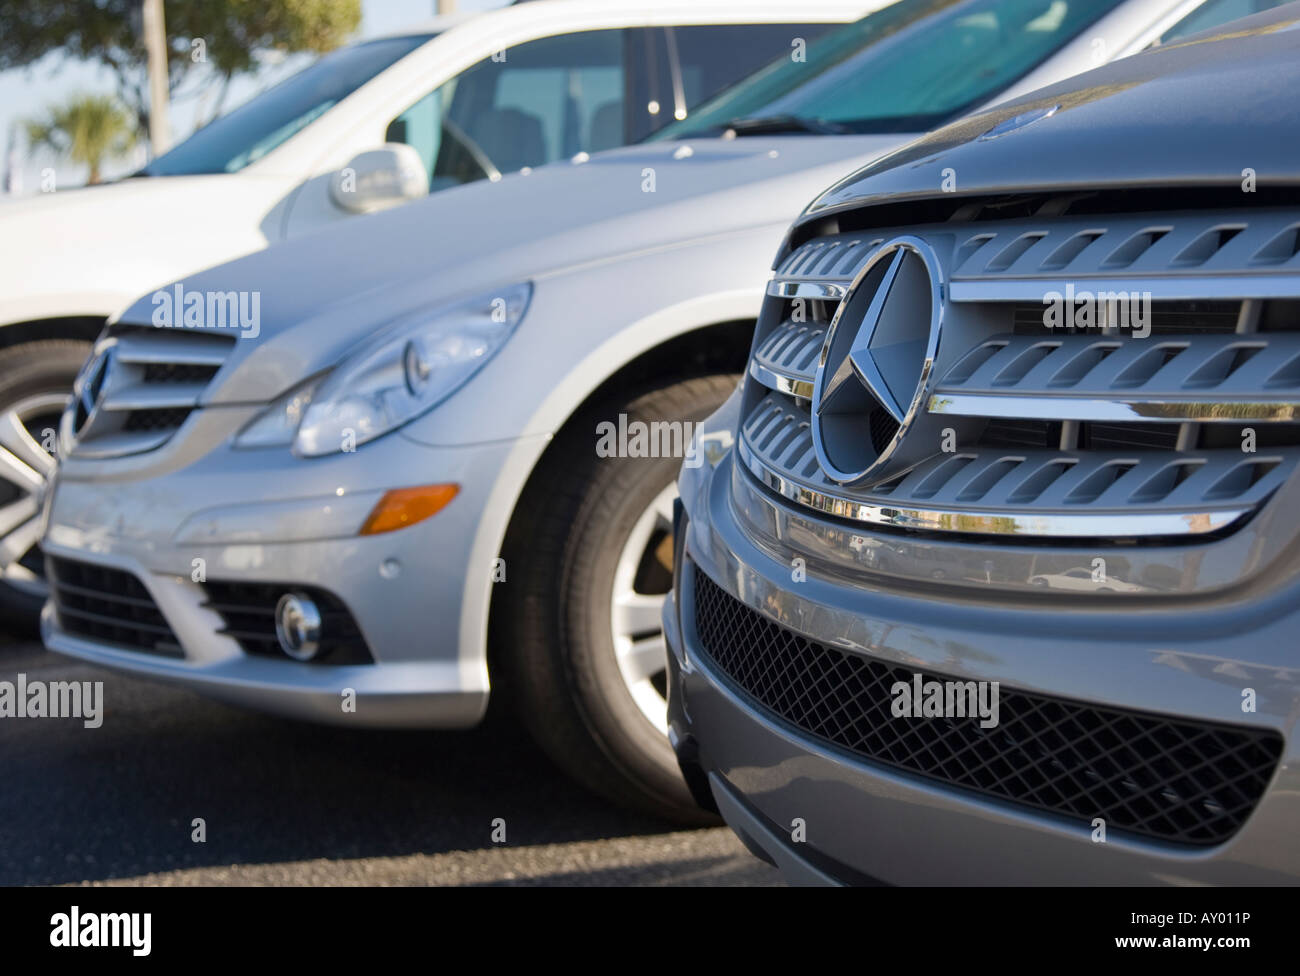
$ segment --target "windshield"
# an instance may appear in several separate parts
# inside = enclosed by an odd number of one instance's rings
[[[379,73],[436,35],[424,34],[388,38],[354,45],[335,51],[200,129],[166,153],[149,163],[138,175],[159,176],[237,172],[276,148]]]
[[[892,5],[810,43],[803,62],[786,55],[702,105],[686,119],[667,126],[650,138],[659,140],[721,134],[732,122],[749,119],[784,120],[791,130],[874,133],[926,131],[989,100],[1051,56],[1124,0],[900,0]]]

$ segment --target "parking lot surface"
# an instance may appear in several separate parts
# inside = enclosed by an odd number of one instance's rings
[[[235,710],[179,690],[110,674],[47,652],[37,644],[0,635],[0,680],[103,680],[103,726],[89,730],[77,719],[0,718],[0,884],[319,885],[778,885],[776,871],[749,855],[726,828],[684,830],[620,810],[565,780],[516,727],[500,720],[468,733],[368,732],[304,725]],[[504,820],[505,843],[493,842],[494,821]],[[195,819],[202,819],[206,840],[195,841]]]

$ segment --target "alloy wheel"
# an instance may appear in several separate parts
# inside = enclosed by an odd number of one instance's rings
[[[21,592],[43,599],[47,589],[39,543],[41,512],[49,478],[54,469],[53,440],[60,416],[68,401],[67,393],[46,392],[29,396],[10,404],[0,412],[0,581]]]
[[[667,735],[667,647],[663,632],[661,614],[672,580],[672,511],[677,489],[675,483],[665,488],[637,520],[622,547],[615,571],[611,603],[611,624],[614,649],[625,685],[640,710],[654,727]]]

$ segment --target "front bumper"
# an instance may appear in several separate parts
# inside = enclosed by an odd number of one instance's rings
[[[722,814],[747,844],[761,850],[793,880],[830,883],[1019,884],[1295,883],[1300,877],[1300,849],[1290,840],[1300,811],[1300,756],[1292,734],[1300,707],[1300,687],[1291,636],[1300,622],[1293,593],[1245,607],[1220,603],[1168,611],[1163,625],[1145,619],[1128,629],[1112,614],[1108,628],[1067,609],[1042,609],[1013,600],[971,599],[935,587],[910,592],[813,574],[792,583],[792,561],[801,552],[788,541],[812,538],[805,533],[756,537],[735,513],[730,454],[715,468],[683,476],[686,550],[675,596],[664,611],[670,654],[670,726],[689,775],[706,778]],[[1252,814],[1228,841],[1209,847],[1193,847],[1112,831],[1098,844],[1091,824],[981,795],[851,756],[793,727],[731,685],[703,652],[694,623],[693,573],[704,573],[731,597],[800,635],[868,658],[1108,707],[1277,730],[1285,740],[1277,771]],[[783,507],[739,476],[737,491],[753,492],[745,503]],[[1259,711],[1243,715],[1240,705],[1243,685],[1254,689]],[[775,517],[770,524],[791,527],[795,520]]]
[[[129,573],[143,585],[180,644],[181,656],[169,657],[86,637],[63,628],[52,600],[42,614],[42,635],[49,648],[115,670],[178,684],[230,703],[300,719],[368,727],[466,728],[480,720],[488,704],[488,675],[478,630],[462,611],[469,591],[492,586],[493,565],[473,565],[476,540],[487,501],[514,442],[451,448],[432,448],[395,434],[369,444],[356,453],[303,461],[277,449],[235,451],[221,446],[201,458],[152,459],[153,470],[107,477],[108,466],[65,464],[50,492],[43,549],[50,556]],[[351,612],[374,663],[308,663],[249,653],[222,631],[223,618],[206,604],[205,581],[316,587],[333,594]],[[389,489],[442,482],[458,483],[460,492],[444,510],[408,528],[368,537],[356,534],[375,503]],[[226,413],[226,429],[246,421],[231,411],[208,410],[207,415]]]

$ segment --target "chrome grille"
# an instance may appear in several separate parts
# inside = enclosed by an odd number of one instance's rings
[[[133,454],[155,449],[170,439],[200,402],[210,382],[225,361],[235,338],[187,330],[134,326],[112,326],[97,343],[62,422],[61,431],[65,454],[95,458]]]
[[[1223,215],[1192,213],[1116,217],[1108,220],[1091,216],[1040,223],[1017,221],[998,226],[988,225],[958,241],[950,274],[953,301],[1037,300],[1049,283],[1088,279],[1091,288],[1131,288],[1136,280],[1154,286],[1163,298],[1203,298],[1294,297],[1300,293],[1300,225],[1293,211],[1257,211]]]
[[[1221,532],[1249,517],[1294,472],[1300,456],[1300,224],[1293,211],[1256,211],[1036,218],[835,234],[803,243],[779,260],[754,340],[738,447],[739,460],[761,483],[796,503],[844,518],[912,529],[1057,537],[1137,538]],[[841,301],[881,245],[905,235],[925,240],[943,264],[943,323],[939,349],[921,412],[953,435],[905,471],[884,471],[866,484],[840,484],[825,475],[814,448],[810,409],[822,347]],[[1044,295],[1075,293],[1119,293],[1148,297],[1145,337],[1115,322],[1101,327],[1049,328],[1044,318]],[[878,410],[861,428],[878,449],[899,431],[897,418]],[[902,443],[922,435],[904,428]]]
[[[806,398],[812,395],[812,376],[815,372],[826,329],[824,325],[787,321],[778,325],[755,351],[751,363],[751,370],[767,386]]]
[[[1300,399],[1300,334],[1215,335],[1194,334],[1143,341],[1118,337],[1076,335],[1050,339],[1000,334],[979,344],[940,379],[930,402],[930,412],[986,417],[1032,417],[1067,420],[1296,420]]]

